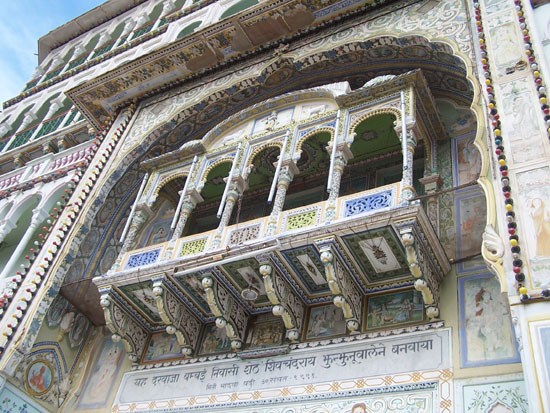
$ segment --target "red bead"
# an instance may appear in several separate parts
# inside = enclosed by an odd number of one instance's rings
[[[506,170],[502,170],[501,173],[502,176],[505,177],[508,175],[508,171]]]
[[[550,112],[550,108],[544,108],[543,111],[545,114],[549,114]]]
[[[513,271],[515,272],[513,273],[519,274],[521,272],[521,268],[519,267],[514,267]]]
[[[499,120],[500,116],[499,114],[496,114],[492,117],[496,120]]]
[[[499,155],[503,152],[502,151],[500,148],[497,148],[495,151],[496,154]]]
[[[515,229],[513,228],[509,228],[508,231],[510,235],[514,235],[515,233]]]
[[[508,198],[512,195],[511,194],[509,191],[505,191],[504,194],[505,197]]]

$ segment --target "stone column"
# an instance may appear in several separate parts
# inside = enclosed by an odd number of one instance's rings
[[[110,272],[118,270],[122,261],[123,256],[130,250],[134,247],[135,239],[143,225],[148,219],[149,215],[145,210],[145,206],[141,205],[141,206],[138,205],[127,234],[121,249],[113,266],[111,267]]]
[[[430,221],[433,227],[437,234],[439,234],[439,198],[436,196],[429,196],[426,201],[426,211]],[[440,188],[442,184],[442,181],[439,174],[431,174],[420,179],[420,183],[423,185],[424,189],[426,195],[434,195]]]
[[[31,221],[23,236],[20,240],[15,250],[6,264],[4,268],[0,274],[0,280],[2,280],[9,276],[11,272],[15,270],[15,266],[18,261],[23,254],[27,245],[35,231],[43,220],[48,216],[48,211],[41,209],[34,209]]]
[[[236,174],[233,178],[228,192],[226,202],[222,214],[219,225],[215,232],[214,238],[212,243],[210,249],[216,249],[220,246],[223,232],[227,226],[229,222],[232,212],[237,200],[243,193],[246,188],[246,184],[244,180],[240,175]]]
[[[281,168],[277,185],[277,189],[272,210],[269,217],[266,233],[266,236],[270,236],[275,234],[280,213],[281,213],[283,208],[287,190],[293,178],[299,171],[294,162],[291,159],[286,165]]]
[[[11,231],[13,229],[16,227],[15,223],[13,220],[9,220],[3,219],[5,220],[0,221],[0,244],[4,239]]]
[[[416,195],[413,185],[413,165],[414,153],[416,146],[416,140],[413,134],[409,130],[407,133],[407,152],[403,154],[403,176],[401,182],[401,190],[400,205],[408,205],[410,200]]]
[[[339,195],[341,179],[344,169],[347,164],[348,160],[351,156],[351,152],[348,148],[350,155],[343,151],[338,151],[335,157],[332,181],[332,185],[327,202],[327,205],[325,211],[324,220],[329,222],[336,218],[336,210],[337,202]]]

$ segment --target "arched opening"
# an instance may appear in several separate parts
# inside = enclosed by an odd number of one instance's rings
[[[218,227],[219,221],[216,215],[225,187],[225,179],[229,174],[232,163],[228,160],[220,163],[213,167],[207,174],[204,185],[201,191],[203,201],[197,204],[188,219],[182,235],[192,235],[212,230]]]
[[[327,151],[326,148],[331,138],[331,133],[327,131],[322,131],[308,137],[302,144],[300,157],[296,164],[300,172],[293,179],[289,186],[285,200],[283,210],[288,210],[315,203],[323,201],[327,199],[328,195],[326,188],[327,187],[328,173],[330,166],[330,155]]]
[[[351,194],[398,182],[402,179],[403,171],[403,156],[400,138],[394,128],[395,116],[391,114],[380,114],[368,118],[359,123],[354,130],[356,136],[350,148],[353,155],[345,168],[341,181],[340,196]],[[414,154],[413,172],[414,186],[418,194],[423,190],[417,181],[423,174],[424,145],[419,141]]]
[[[179,201],[179,195],[185,184],[186,177],[174,177],[163,184],[159,191],[156,199],[152,208],[153,215],[149,217],[148,221],[141,231],[136,241],[135,247],[140,248],[149,246],[164,242],[170,239],[171,233],[170,227]]]
[[[239,199],[236,206],[233,210],[232,216],[229,225],[240,223],[267,216],[271,213],[272,205],[267,203],[268,198],[273,179],[274,179],[277,161],[280,153],[280,146],[268,146],[257,153],[251,161],[249,166],[250,172],[247,179],[248,187]]]
[[[193,33],[197,27],[199,27],[202,22],[203,21],[199,20],[188,25],[181,30],[178,34],[176,38],[176,40],[182,39],[183,38]]]
[[[222,13],[219,19],[220,20],[222,20],[226,18],[236,14],[250,7],[259,3],[258,0],[242,0],[231,6]]]

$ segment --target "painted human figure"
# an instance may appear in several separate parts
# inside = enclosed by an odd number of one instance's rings
[[[527,207],[534,225],[536,236],[536,256],[550,256],[550,213],[549,209],[541,198],[537,197],[527,200]]]
[[[32,372],[32,376],[29,380],[29,383],[36,389],[37,393],[45,392],[46,388],[46,387],[44,375],[46,369],[44,365],[40,369],[38,374],[36,374],[33,370]]]

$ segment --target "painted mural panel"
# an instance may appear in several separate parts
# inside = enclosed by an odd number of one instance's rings
[[[545,148],[540,137],[540,127],[536,121],[537,117],[537,110],[531,103],[531,97],[534,93],[530,83],[524,78],[501,84],[500,87],[503,98],[503,114],[502,118],[503,128],[503,136],[509,144],[511,150],[506,152],[511,156],[514,163],[521,163],[545,156]]]
[[[81,396],[79,397],[76,409],[79,410],[97,408],[103,408],[107,406],[107,402],[109,398],[122,363],[125,353],[122,343],[114,343],[110,338],[105,338],[102,344],[89,375],[86,380]]]
[[[513,363],[520,361],[514,332],[511,321],[509,306],[500,290],[500,284],[493,274],[479,274],[471,276],[463,277],[458,279],[459,291],[460,325],[460,350],[462,367],[471,367],[487,365]],[[495,328],[498,324],[499,328]]]
[[[231,350],[231,340],[227,336],[225,328],[218,328],[215,323],[206,324],[199,352],[199,355],[203,355],[219,353],[226,352]]]
[[[148,362],[180,358],[184,357],[181,352],[181,347],[175,335],[171,335],[164,332],[160,332],[152,334],[143,357],[143,362]]]
[[[489,21],[490,23],[489,30],[491,42],[491,46],[494,52],[496,68],[500,75],[506,74],[510,69],[515,67],[516,63],[524,58],[522,45],[518,41],[520,36],[514,23],[514,15],[511,13],[506,13],[495,17]]]
[[[464,412],[477,413],[483,413],[487,412],[498,413],[526,413],[529,411],[525,388],[524,380],[516,380],[512,381],[482,384],[481,383],[463,386],[463,400]]]
[[[25,378],[25,386],[28,393],[34,396],[39,396],[49,391],[53,383],[53,372],[49,363],[45,360],[34,360],[27,368]]]
[[[382,328],[409,324],[424,321],[424,308],[421,293],[415,290],[402,291],[368,297],[367,302],[367,317],[366,328],[371,329]]]
[[[0,393],[0,413],[11,413],[15,412],[28,413],[39,413],[43,411],[43,409],[39,408],[32,403],[29,399],[30,397],[26,395],[20,391],[7,384],[3,388]]]
[[[310,310],[305,339],[311,339],[336,336],[345,334],[346,330],[346,322],[342,310],[331,304],[312,307]]]
[[[526,217],[523,221],[522,226],[528,250],[528,254],[531,272],[533,286],[539,288],[550,281],[550,168],[546,166],[544,167],[520,173],[518,173],[517,178],[519,189],[519,195],[520,207]]]
[[[456,185],[461,185],[476,181],[479,176],[481,169],[481,157],[478,149],[475,147],[474,142],[475,136],[471,136],[455,140],[454,141],[455,160],[454,164],[456,177],[455,180]]]
[[[254,349],[263,348],[280,345],[282,344],[284,335],[285,328],[280,319],[272,319],[270,320],[260,320],[256,321],[249,332],[246,342],[249,349]]]
[[[456,238],[457,258],[474,257],[474,259],[459,263],[458,268],[458,272],[462,272],[486,268],[480,255],[482,240],[482,236],[486,223],[486,207],[485,198],[482,193],[477,192],[461,196],[455,197],[455,206],[456,226],[457,236]]]

